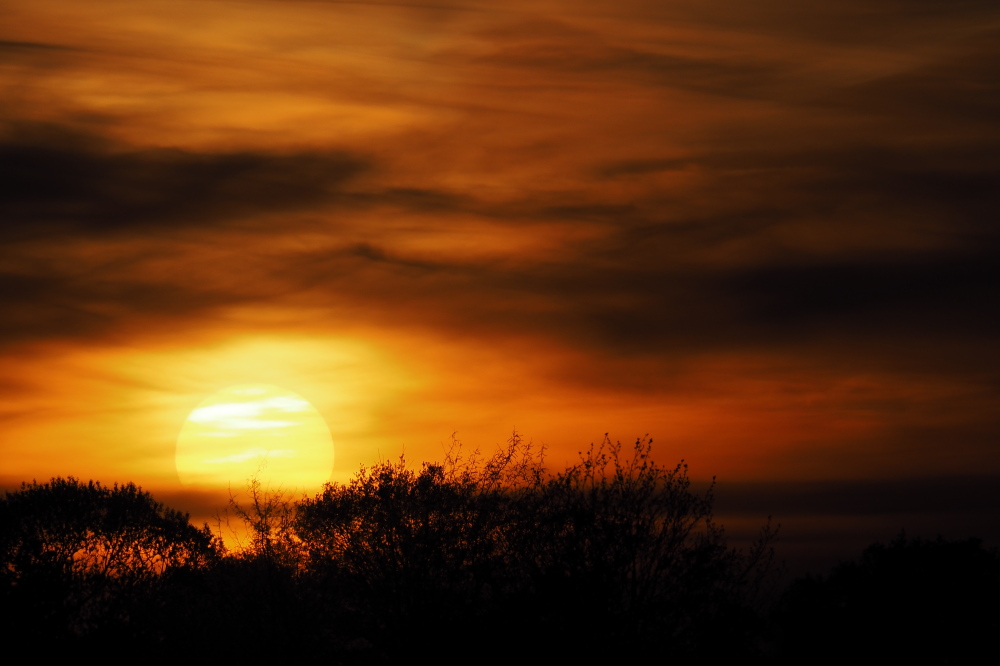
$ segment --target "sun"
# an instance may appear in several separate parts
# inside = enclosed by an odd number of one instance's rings
[[[266,485],[290,491],[307,492],[318,490],[330,477],[334,460],[334,447],[328,426],[320,413],[305,399],[292,391],[270,384],[243,384],[222,389],[202,401],[185,420],[177,440],[175,463],[182,484],[204,488],[242,488],[252,476]]]

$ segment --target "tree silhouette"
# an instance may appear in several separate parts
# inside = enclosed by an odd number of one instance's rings
[[[371,624],[358,630],[389,654],[405,651],[419,636],[448,627],[451,642],[474,641],[480,626],[508,627],[507,636],[522,635],[518,627],[532,626],[536,649],[547,647],[561,653],[640,652],[668,637],[675,655],[693,654],[731,626],[726,642],[735,654],[753,651],[748,629],[753,589],[766,571],[773,532],[766,528],[753,552],[741,553],[727,548],[723,531],[712,520],[712,493],[693,493],[684,464],[665,470],[651,459],[651,440],[638,440],[630,452],[608,438],[581,456],[581,462],[555,475],[544,472],[541,457],[515,435],[507,448],[488,460],[450,455],[443,465],[425,463],[420,471],[410,470],[402,459],[363,470],[347,485],[329,485],[317,498],[301,502],[295,527],[308,552],[307,571],[348,603],[353,620],[369,617]],[[492,648],[498,651],[524,649],[514,640]]]
[[[313,642],[311,629],[318,619],[305,602],[306,590],[300,575],[301,545],[291,529],[296,507],[287,492],[261,484],[259,470],[247,480],[245,495],[241,497],[231,491],[227,507],[216,517],[219,541],[228,536],[231,545],[220,547],[224,555],[205,576],[205,594],[195,601],[200,602],[197,614],[188,614],[189,625],[180,633],[197,640],[199,653],[228,659],[243,658],[258,660],[265,658],[285,658],[290,650],[301,654]]]
[[[504,560],[502,522],[508,515],[504,505],[508,500],[501,489],[486,490],[472,480],[447,473],[442,465],[425,464],[419,472],[412,471],[401,458],[397,463],[382,463],[360,472],[348,485],[330,485],[317,498],[300,503],[296,527],[308,554],[308,571],[326,590],[336,590],[337,596],[328,612],[341,616],[354,633],[364,638],[385,656],[444,626],[449,626],[459,642],[469,636],[458,628],[491,612],[493,592],[511,572]]]
[[[965,663],[990,651],[1000,629],[1000,615],[995,602],[1000,593],[1000,551],[986,549],[978,538],[961,541],[908,539],[902,534],[888,544],[875,543],[866,549],[858,560],[841,563],[826,577],[807,577],[792,582],[776,614],[784,660],[800,662],[803,655],[822,646],[822,659],[836,664],[863,653],[875,658],[914,659],[936,663]]]
[[[759,542],[747,553],[731,549],[712,515],[712,488],[696,493],[683,463],[665,469],[653,461],[648,437],[627,448],[606,437],[560,473],[546,471],[542,452],[516,435],[491,458],[465,453],[456,441],[443,461],[411,469],[404,459],[363,468],[348,484],[330,484],[316,497],[293,503],[251,481],[246,502],[233,499],[228,511],[248,528],[246,547],[226,552],[206,528],[193,528],[183,514],[165,508],[132,484],[110,488],[69,478],[29,484],[0,500],[0,585],[4,603],[21,611],[12,631],[26,641],[61,640],[78,647],[130,643],[180,655],[255,659],[280,657],[289,651],[327,657],[342,663],[394,662],[412,654],[414,647],[435,639],[456,654],[512,658],[525,652],[576,659],[643,656],[651,651],[682,659],[706,651],[732,657],[755,656],[759,631],[753,594],[767,573],[774,531],[765,526]],[[501,638],[484,647],[485,627]]]
[[[217,517],[218,540],[223,541],[226,530],[236,543],[230,555],[242,560],[255,562],[270,567],[296,567],[299,556],[299,544],[292,528],[295,510],[295,504],[286,493],[279,489],[272,490],[261,483],[259,469],[257,474],[247,480],[247,501],[241,501],[231,490],[228,505]]]
[[[639,655],[666,641],[675,656],[694,655],[711,642],[737,655],[753,651],[753,597],[769,571],[776,532],[766,525],[754,547],[746,553],[728,548],[723,529],[714,522],[712,486],[702,494],[694,492],[683,461],[672,468],[661,467],[651,458],[652,440],[638,438],[630,450],[607,438],[581,455],[579,463],[540,481],[529,498],[527,511],[513,537],[513,549],[525,567],[535,596],[544,600],[536,619],[580,647],[581,656],[605,649],[609,655],[629,652]]]
[[[7,606],[19,609],[22,638],[40,630],[49,638],[86,636],[115,627],[137,624],[137,616],[155,610],[147,607],[157,586],[180,571],[204,565],[215,555],[209,528],[197,529],[189,523],[187,515],[165,507],[132,483],[109,488],[91,480],[87,485],[71,477],[53,479],[47,483],[22,484],[21,489],[0,498],[0,581]]]

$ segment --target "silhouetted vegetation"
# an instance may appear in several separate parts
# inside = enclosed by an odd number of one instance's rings
[[[5,609],[14,609],[12,637],[19,641],[45,639],[49,645],[63,641],[122,637],[157,639],[156,628],[147,622],[161,600],[161,592],[178,577],[203,569],[215,562],[216,550],[210,531],[191,526],[187,516],[155,502],[150,495],[131,484],[109,488],[92,481],[86,484],[72,478],[27,484],[0,500],[0,581]]]
[[[985,548],[977,538],[959,541],[909,539],[901,535],[887,545],[876,543],[866,549],[858,560],[841,563],[826,577],[808,577],[792,582],[776,612],[783,661],[799,663],[803,654],[820,650],[820,661],[838,664],[864,653],[876,659],[913,660],[936,664],[965,663],[993,652],[996,635],[1000,634],[1000,612],[995,601],[1000,597],[1000,552]]]
[[[331,484],[319,495],[295,503],[250,481],[247,501],[232,500],[226,514],[247,528],[247,538],[232,550],[131,484],[110,488],[69,478],[25,485],[0,500],[0,580],[5,607],[19,609],[12,637],[75,649],[133,646],[154,647],[162,654],[260,658],[310,654],[335,663],[381,663],[411,656],[415,648],[434,649],[436,661],[531,654],[589,660],[656,654],[672,659],[705,655],[756,660],[799,660],[803,654],[836,657],[867,652],[897,653],[918,637],[945,636],[925,653],[947,662],[955,640],[977,645],[997,631],[997,614],[968,603],[971,589],[990,599],[999,591],[998,555],[976,542],[900,540],[870,547],[857,562],[842,564],[827,577],[794,581],[775,611],[762,606],[760,591],[769,582],[774,531],[765,524],[757,542],[744,552],[728,547],[723,529],[714,523],[712,488],[695,493],[683,463],[667,469],[652,461],[648,439],[627,448],[606,438],[561,472],[548,473],[539,451],[515,435],[505,448],[486,460],[455,445],[443,462],[412,469],[402,459],[362,469],[349,484]]]
[[[743,633],[752,624],[754,593],[767,569],[771,532],[766,529],[757,548],[745,554],[727,548],[723,530],[712,522],[712,495],[692,492],[685,465],[666,470],[650,459],[650,442],[638,440],[630,452],[608,439],[582,456],[579,463],[551,476],[543,469],[541,457],[515,436],[507,448],[486,461],[463,460],[455,449],[443,465],[424,464],[420,472],[409,469],[402,460],[365,469],[347,486],[333,486],[299,506],[295,532],[302,539],[305,570],[323,580],[325,587],[338,587],[361,636],[393,653],[447,628],[450,643],[477,642],[484,626],[515,637],[531,626],[534,649],[562,654],[643,651],[649,643],[668,639],[675,654],[693,653],[723,626],[734,629],[726,645],[752,651],[752,641]],[[505,642],[490,649],[520,651],[524,646]]]

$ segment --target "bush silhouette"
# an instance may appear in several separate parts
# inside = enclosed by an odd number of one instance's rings
[[[186,516],[163,507],[132,484],[110,488],[69,478],[25,485],[0,501],[0,579],[4,603],[22,610],[15,632],[26,640],[59,639],[75,648],[141,645],[177,655],[257,659],[307,653],[342,663],[395,662],[430,642],[457,655],[512,657],[526,653],[581,659],[640,656],[652,650],[678,659],[706,651],[728,656],[753,656],[757,651],[755,592],[767,573],[773,532],[767,526],[750,552],[732,550],[712,516],[712,489],[695,493],[683,464],[664,469],[651,458],[651,440],[640,439],[630,448],[606,438],[561,472],[547,472],[541,451],[516,435],[492,457],[465,454],[457,442],[441,462],[410,469],[403,459],[364,468],[348,484],[331,484],[315,497],[292,503],[251,483],[248,504],[231,503],[230,512],[247,526],[247,547],[226,553],[207,530],[191,527]]]
[[[0,498],[0,584],[8,608],[18,608],[19,630],[11,633],[24,639],[41,630],[48,639],[88,636],[128,625],[139,625],[139,617],[156,609],[147,608],[155,589],[169,577],[181,571],[205,565],[215,555],[209,528],[197,529],[189,523],[188,516],[155,502],[150,495],[131,483],[110,488],[93,481],[85,484],[73,478],[55,478],[47,483],[22,484],[21,489]]]
[[[546,473],[541,457],[515,435],[507,448],[488,460],[464,460],[453,454],[441,465],[425,463],[419,472],[407,468],[403,459],[362,470],[349,485],[330,485],[317,498],[301,502],[295,527],[307,551],[306,571],[350,601],[354,620],[369,617],[372,624],[358,629],[389,654],[406,649],[417,638],[446,627],[456,640],[478,636],[477,627],[509,628],[505,635],[520,636],[530,625],[537,649],[548,647],[565,655],[578,647],[591,656],[605,648],[610,653],[637,652],[667,638],[674,654],[693,654],[729,627],[726,643],[735,654],[752,651],[753,591],[766,572],[773,533],[767,528],[752,553],[741,553],[727,548],[723,531],[712,520],[712,494],[692,492],[685,465],[662,469],[650,457],[651,441],[639,439],[629,452],[608,438],[582,455],[579,463],[553,475]],[[509,641],[492,649],[517,651],[526,647]]]
[[[541,482],[531,498],[530,520],[516,532],[517,551],[530,571],[533,588],[546,600],[547,610],[541,620],[552,628],[586,642],[587,637],[602,636],[612,652],[621,652],[623,644],[640,653],[666,641],[674,655],[692,655],[711,642],[723,645],[737,654],[752,650],[751,639],[754,594],[768,571],[774,534],[767,526],[752,551],[746,554],[728,548],[723,529],[714,523],[712,487],[702,494],[693,492],[684,461],[672,468],[663,468],[651,459],[651,441],[637,440],[630,451],[608,438],[582,455],[579,463]]]
[[[822,645],[823,658],[834,664],[859,654],[888,658],[917,658],[938,663],[964,663],[989,651],[1000,628],[1000,616],[995,601],[1000,592],[1000,552],[986,549],[978,538],[960,541],[908,539],[902,534],[888,544],[876,543],[866,549],[858,560],[840,564],[826,577],[808,577],[794,581],[785,595],[778,613],[785,658],[799,662],[804,651],[814,651]]]
[[[360,471],[348,485],[329,485],[320,495],[299,505],[296,529],[307,552],[307,570],[322,590],[336,590],[334,615],[342,609],[345,623],[374,650],[386,658],[447,625],[460,641],[469,634],[458,629],[493,613],[497,594],[511,587],[517,572],[512,568],[505,542],[512,516],[512,489],[489,483],[479,474],[453,466],[425,464],[419,472],[409,469],[402,457],[397,463],[386,462]]]

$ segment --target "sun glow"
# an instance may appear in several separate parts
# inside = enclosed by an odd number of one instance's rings
[[[183,484],[211,488],[240,487],[251,477],[256,476],[262,483],[298,491],[316,490],[329,479],[334,460],[334,448],[327,424],[318,411],[304,398],[286,389],[271,384],[249,384],[228,387],[206,398],[187,418],[177,439],[176,466],[179,477]]]

